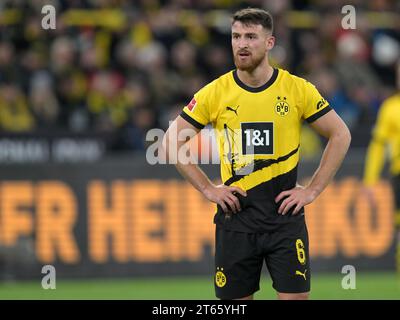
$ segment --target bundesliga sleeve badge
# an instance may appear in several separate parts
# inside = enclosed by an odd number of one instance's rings
[[[188,107],[189,111],[193,112],[194,108],[195,108],[197,103],[194,97],[190,102],[187,107]]]

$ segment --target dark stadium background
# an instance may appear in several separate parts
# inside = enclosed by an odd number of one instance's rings
[[[400,299],[400,282],[395,272],[395,260],[392,193],[386,168],[381,182],[377,188],[378,206],[373,208],[361,190],[365,153],[381,102],[396,91],[395,64],[400,55],[400,2],[393,0],[366,1],[170,0],[98,0],[44,1],[2,0],[0,7],[0,299],[213,299],[213,206],[179,176],[173,165],[151,165],[146,160],[146,150],[152,142],[146,140],[146,134],[153,128],[165,129],[199,88],[234,67],[230,47],[230,15],[237,9],[258,5],[270,11],[275,19],[276,46],[271,53],[272,64],[312,81],[349,126],[353,137],[350,151],[335,180],[307,211],[313,275],[311,299]],[[305,125],[302,133],[300,178],[303,182],[310,177],[318,164],[325,143]],[[357,290],[342,290],[342,268],[351,264],[357,271]],[[57,289],[44,290],[41,286],[43,265],[52,265],[56,268]],[[342,29],[343,5],[353,5],[356,10],[356,30]],[[43,30],[41,22],[45,15],[41,11],[46,4],[56,8],[56,30]],[[270,281],[265,272],[261,290],[257,298],[275,298]],[[204,165],[203,169],[218,181],[218,165]],[[215,147],[203,138],[200,153]]]

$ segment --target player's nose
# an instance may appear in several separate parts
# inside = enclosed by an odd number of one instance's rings
[[[240,42],[238,47],[240,51],[241,50],[245,50],[248,49],[248,45],[247,42],[243,42],[245,41],[241,42]]]
[[[247,49],[248,47],[248,43],[246,39],[242,38],[238,40],[237,45],[238,49],[240,50]]]

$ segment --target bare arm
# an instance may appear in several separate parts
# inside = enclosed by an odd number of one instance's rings
[[[311,124],[312,128],[324,137],[328,138],[328,142],[326,146],[318,168],[315,172],[309,184],[305,187],[299,186],[293,189],[284,191],[279,194],[275,200],[277,203],[286,197],[279,209],[279,213],[286,214],[291,207],[295,206],[293,213],[297,214],[302,207],[314,201],[317,197],[326,187],[332,179],[340,166],[346,154],[350,144],[351,136],[348,128],[339,116],[333,110],[315,121]]]
[[[187,141],[195,136],[200,130],[192,125],[180,116],[178,116],[170,126],[165,135],[162,143],[167,162],[175,164],[177,169],[183,177],[187,180],[209,200],[220,205],[221,207],[226,213],[231,212],[236,213],[241,210],[239,200],[234,194],[237,192],[246,197],[246,193],[240,188],[222,185],[214,185],[203,171],[199,167],[197,164],[191,163],[186,163],[178,156],[186,146]]]

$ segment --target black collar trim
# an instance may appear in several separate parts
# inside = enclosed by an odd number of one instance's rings
[[[278,76],[279,70],[275,68],[274,69],[273,73],[271,77],[266,83],[259,87],[251,87],[243,83],[239,78],[237,74],[237,70],[234,70],[233,72],[233,76],[236,83],[242,88],[250,92],[256,93],[259,92],[266,90],[268,88],[274,83]]]

